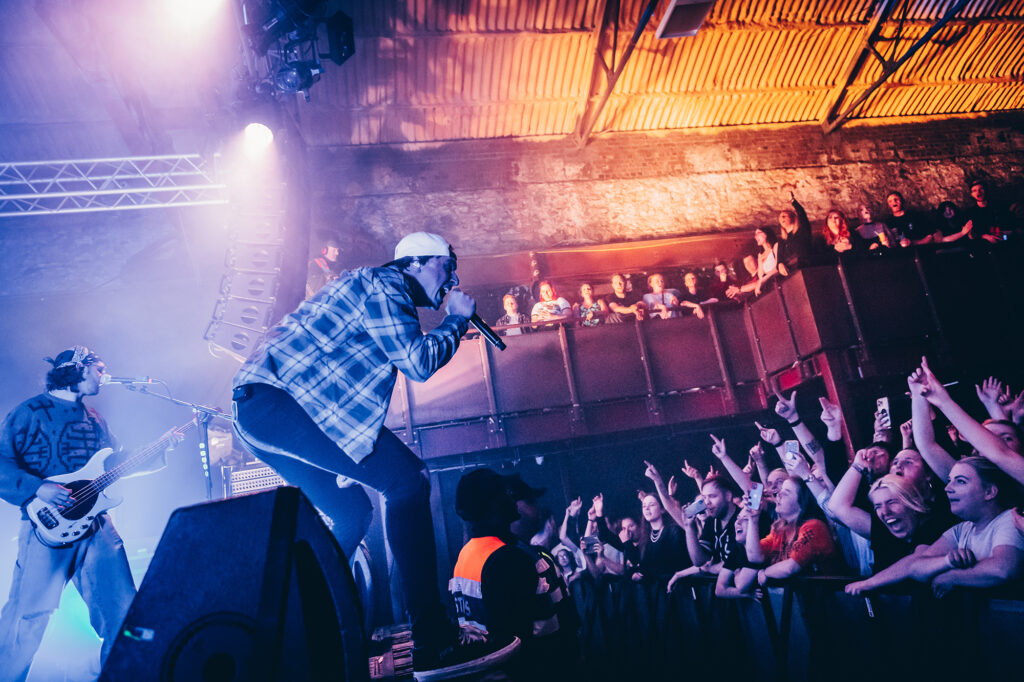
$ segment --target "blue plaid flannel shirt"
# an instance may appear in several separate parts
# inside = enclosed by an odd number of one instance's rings
[[[406,276],[395,267],[358,268],[331,282],[287,317],[276,327],[235,376],[233,386],[262,383],[287,391],[322,429],[349,457],[358,462],[371,453],[383,426],[398,370],[414,381],[425,381],[453,357],[469,324],[467,318],[449,314],[439,326],[424,335]]]

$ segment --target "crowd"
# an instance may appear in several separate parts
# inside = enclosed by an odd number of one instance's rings
[[[962,208],[947,200],[934,209],[921,211],[908,207],[902,193],[893,190],[886,197],[887,214],[883,217],[864,204],[856,207],[855,218],[848,218],[841,210],[829,210],[820,229],[815,231],[800,201],[792,196],[791,206],[778,214],[778,230],[766,226],[755,229],[752,244],[729,263],[722,261],[683,272],[677,282],[675,272],[657,272],[645,274],[613,274],[609,283],[580,282],[571,301],[559,293],[555,282],[540,280],[533,290],[518,286],[503,297],[504,314],[495,321],[503,335],[515,335],[550,327],[557,322],[571,322],[586,327],[650,319],[664,319],[688,315],[703,318],[707,305],[737,303],[768,291],[777,279],[786,277],[803,266],[835,254],[878,254],[911,246],[971,240],[998,243],[1012,238],[1020,228],[1019,206],[992,199],[985,181],[970,181],[970,205]],[[603,298],[595,295],[596,288],[606,289],[611,287]]]
[[[765,581],[801,575],[849,576],[848,593],[858,594],[907,580],[928,583],[939,598],[956,587],[991,587],[1012,583],[1024,586],[1024,459],[1020,424],[1024,417],[1024,390],[1015,396],[995,378],[977,386],[977,394],[988,416],[980,422],[956,403],[925,361],[908,378],[911,420],[891,429],[887,408],[876,412],[872,443],[864,443],[846,467],[843,416],[838,406],[821,397],[820,429],[797,410],[796,394],[777,396],[778,425],[755,424],[761,440],[750,447],[743,467],[728,452],[725,440],[712,435],[711,450],[719,465],[703,475],[683,459],[679,474],[665,479],[653,464],[643,462],[648,488],[639,492],[639,517],[631,509],[607,516],[602,492],[594,495],[586,513],[581,496],[570,502],[561,524],[558,544],[551,549],[571,581],[611,574],[635,580],[662,579],[671,591],[679,580],[694,574],[717,575],[716,595],[725,598],[754,597]],[[692,478],[699,493],[692,500],[682,498],[679,478]],[[934,421],[940,413],[952,425],[941,438]]]
[[[612,624],[593,620],[602,607],[656,610],[655,595],[693,589],[692,575],[714,581],[714,596],[727,600],[763,600],[765,585],[792,577],[825,576],[840,578],[847,594],[868,596],[884,586],[925,584],[939,600],[955,589],[1024,587],[1024,396],[991,377],[975,388],[986,417],[979,421],[957,403],[923,360],[907,378],[910,420],[893,425],[888,402],[880,401],[870,436],[848,463],[844,438],[848,433],[846,417],[838,405],[819,396],[820,416],[798,410],[797,393],[777,394],[774,418],[753,422],[757,442],[743,444],[743,459],[731,455],[725,439],[709,435],[714,465],[703,474],[680,452],[679,469],[666,477],[648,460],[636,473],[637,507],[613,510],[606,507],[604,491],[578,491],[558,520],[537,501],[545,491],[529,487],[516,475],[506,482],[489,470],[475,470],[461,480],[455,506],[470,527],[473,538],[460,555],[452,585],[461,614],[474,623],[481,612],[492,621],[519,618],[518,635],[539,653],[524,656],[525,665],[548,665],[547,675],[534,667],[526,679],[573,679],[573,663],[585,636],[592,655],[594,637],[603,642],[612,632],[594,633]],[[544,595],[572,595],[578,616],[559,598],[558,629],[545,636],[531,635],[530,607],[535,584],[545,586]],[[496,559],[474,573],[483,590],[460,576],[469,574],[467,562],[486,546]],[[518,543],[527,553],[519,552],[520,569],[500,568],[498,549]],[[487,600],[489,583],[491,600],[477,609],[467,594],[475,589]],[[528,578],[514,599],[508,595],[515,576]],[[490,477],[491,484],[471,492],[469,483]],[[547,606],[536,610],[549,623],[554,612]],[[532,565],[551,573],[538,583]],[[470,491],[481,511],[467,511]],[[580,643],[573,637],[573,627],[581,628]],[[534,615],[533,633],[542,632]]]

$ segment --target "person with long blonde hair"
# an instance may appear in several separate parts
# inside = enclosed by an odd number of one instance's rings
[[[856,506],[854,502],[861,477],[852,466],[838,484],[828,504],[830,512],[853,532],[869,541],[873,556],[872,571],[878,572],[911,553],[920,545],[929,545],[940,537],[947,527],[944,516],[933,514],[931,507],[910,478],[893,473],[887,474],[874,482],[869,490],[869,498],[875,514]]]

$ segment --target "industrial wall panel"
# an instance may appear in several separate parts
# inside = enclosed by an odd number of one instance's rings
[[[722,373],[713,345],[708,321],[688,315],[680,318],[665,320],[654,320],[644,325],[648,355],[656,392],[660,393],[723,384]]]
[[[646,395],[648,391],[636,331],[634,324],[609,324],[594,328],[582,328],[571,331],[569,337],[573,370],[580,401],[584,404],[594,402]]]
[[[423,383],[412,381],[408,382],[412,418],[416,424],[433,424],[488,415],[489,402],[481,362],[481,355],[477,342],[464,342],[453,359],[433,375],[428,381]]]
[[[570,395],[559,337],[555,328],[542,328],[541,330],[514,338],[514,343],[509,343],[507,350],[494,355],[494,380],[499,414],[559,406],[571,405]]]

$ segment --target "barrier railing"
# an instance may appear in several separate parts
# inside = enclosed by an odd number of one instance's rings
[[[586,575],[573,583],[571,590],[581,617],[582,680],[671,680],[701,678],[805,681],[822,680],[954,679],[960,673],[971,679],[1017,679],[1021,658],[1019,638],[1024,629],[1024,585],[1010,590],[955,590],[942,600],[935,599],[925,585],[907,584],[894,589],[855,597],[842,591],[849,579],[833,578],[795,579],[768,585],[759,600],[716,598],[713,579],[697,577],[677,583],[669,595],[665,580],[636,583],[609,575],[595,580]]]

